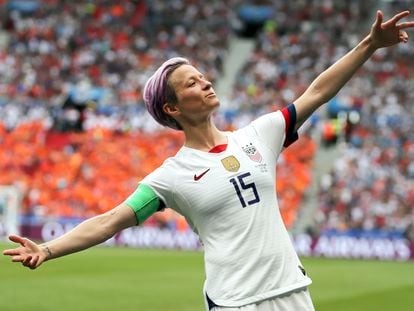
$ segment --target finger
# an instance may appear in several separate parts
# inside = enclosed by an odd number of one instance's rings
[[[20,236],[16,235],[10,235],[9,238],[9,240],[16,243],[20,243],[23,247],[26,240],[26,239]]]
[[[374,23],[373,27],[378,29],[382,27],[381,26],[383,19],[383,15],[382,11],[378,10],[376,15],[376,19]]]
[[[39,258],[39,255],[34,255],[32,259],[30,260],[29,264],[31,267],[35,267],[37,262]]]
[[[13,256],[12,258],[12,262],[23,262],[25,257],[23,256]]]
[[[18,249],[11,249],[5,250],[3,251],[3,255],[8,255],[10,256],[19,255],[21,252],[20,248],[16,248]]]
[[[402,29],[404,29],[414,27],[414,22],[405,22],[401,23],[395,26],[397,27],[397,28],[401,30]]]
[[[22,262],[24,266],[28,266],[32,258],[32,256],[28,256],[22,261],[24,262]]]
[[[397,14],[392,18],[386,22],[385,22],[383,26],[394,25],[401,19],[409,15],[411,13],[408,11],[404,11]]]

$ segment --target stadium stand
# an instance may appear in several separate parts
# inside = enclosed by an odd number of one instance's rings
[[[220,73],[227,46],[227,38],[232,32],[231,21],[236,19],[238,1],[221,2],[217,0],[207,7],[200,1],[150,2],[106,1],[95,4],[85,1],[70,3],[59,1],[45,1],[30,14],[22,10],[11,10],[3,24],[5,47],[1,53],[1,100],[0,104],[2,148],[0,152],[1,168],[0,184],[17,184],[24,194],[23,215],[35,217],[86,217],[105,211],[119,203],[134,189],[140,179],[159,165],[166,157],[175,153],[182,141],[180,134],[164,131],[148,117],[143,107],[141,91],[147,77],[159,63],[171,56],[186,55],[214,82]],[[304,173],[303,181],[292,178],[302,165],[292,151],[284,155],[285,182],[279,185],[286,207],[286,216],[290,226],[294,220],[294,211],[310,180],[309,169]],[[146,225],[159,224],[187,229],[180,218],[169,212],[151,218]],[[233,120],[224,118],[223,129],[235,128]],[[312,149],[312,141],[306,147]],[[303,139],[302,146],[309,140]],[[305,161],[312,158],[310,153]]]
[[[2,99],[1,110],[6,128],[13,128],[21,122],[49,119],[48,127],[53,120],[58,129],[72,128],[74,120],[87,116],[86,128],[99,125],[107,127],[142,128],[146,125],[141,98],[141,92],[143,85],[156,66],[169,57],[186,54],[213,82],[220,71],[230,29],[228,21],[232,19],[230,7],[232,0],[225,4],[219,0],[205,8],[200,1],[176,1],[172,2],[156,1],[117,1],[102,1],[97,4],[89,1],[79,1],[71,3],[63,1],[42,1],[38,8],[29,13],[21,10],[10,10],[3,21],[3,48],[0,55],[2,79],[0,94]],[[148,125],[150,131],[154,125]]]
[[[369,233],[375,236],[402,237],[414,242],[414,213],[412,208],[414,201],[414,137],[412,130],[414,124],[413,91],[414,64],[413,59],[414,44],[410,42],[395,49],[380,51],[365,65],[361,73],[364,78],[355,77],[331,106],[332,112],[348,114],[341,132],[343,142],[340,145],[342,155],[336,160],[330,173],[321,178],[319,198],[320,206],[315,216],[317,232],[340,232]],[[406,3],[395,1],[390,4],[390,10],[394,12],[405,7]]]
[[[342,231],[361,229],[365,231],[380,230],[402,234],[412,239],[414,215],[412,207],[414,183],[413,178],[413,136],[410,132],[414,122],[412,105],[413,53],[413,42],[395,49],[378,52],[336,97],[327,106],[327,119],[320,123],[323,142],[328,146],[344,140],[342,156],[335,162],[332,172],[323,178],[320,186],[319,205],[315,218],[318,233],[329,231]],[[241,73],[235,87],[233,102],[238,109],[250,111],[250,118],[273,109],[275,102],[281,104],[291,101],[300,95],[315,76],[354,46],[368,26],[364,24],[370,11],[369,3],[327,1],[319,4],[298,3],[291,6],[278,3],[276,19],[266,22],[262,31],[258,33],[255,51]],[[246,122],[245,117],[236,112],[233,123]],[[392,6],[393,11],[404,9],[404,4],[395,2]]]
[[[49,0],[29,12],[3,4],[0,40],[0,184],[17,184],[24,194],[23,213],[28,216],[87,217],[106,210],[121,202],[134,188],[139,180],[177,150],[182,140],[182,135],[163,129],[148,117],[141,99],[142,87],[151,72],[165,59],[179,55],[187,56],[214,82],[220,75],[226,55],[229,37],[234,33],[241,1],[213,1],[207,6],[201,1],[103,1],[96,4],[86,1],[72,2]],[[315,214],[316,232],[357,228],[397,230],[413,238],[413,178],[414,138],[409,131],[413,123],[411,102],[413,69],[411,44],[378,53],[328,106],[329,115],[334,118],[343,113],[357,112],[358,120],[345,128],[344,156],[335,163],[332,173],[322,179],[319,200],[322,204]],[[217,114],[223,129],[231,130],[242,126],[261,114],[281,108],[302,93],[312,79],[354,45],[368,27],[361,22],[369,19],[372,1],[355,1],[311,1],[251,1],[268,7],[273,15],[256,33],[256,48],[241,72],[228,105]],[[280,158],[278,189],[281,209],[288,228],[293,225],[312,179],[312,160],[317,146],[311,138],[310,130],[321,125],[314,118],[305,127],[300,140],[285,151]],[[188,230],[180,217],[168,212],[151,218],[146,225],[171,226]],[[329,132],[331,136],[343,133],[340,128]]]
[[[363,23],[370,11],[369,2],[362,3],[357,1],[340,2],[336,1],[287,3],[283,1],[277,1],[270,4],[275,18],[265,20],[262,28],[255,34],[256,48],[242,70],[238,75],[230,105],[226,112],[226,116],[236,129],[264,113],[279,109],[302,94],[306,88],[318,74],[328,67],[355,44],[361,35],[361,29],[368,29]],[[286,224],[290,228],[296,219],[301,204],[306,197],[307,191],[312,181],[311,171],[314,167],[312,160],[315,154],[315,142],[304,139],[300,148],[293,147],[297,155],[290,156],[289,149],[283,153],[281,158],[288,157],[289,168],[283,168],[279,165],[279,176],[284,175],[278,181],[280,186],[278,190],[281,195],[281,208]],[[306,136],[312,128],[319,126],[318,120],[321,115],[316,114],[302,129],[302,135]],[[349,19],[354,22],[348,24]]]
[[[188,57],[214,81],[221,70],[222,59],[227,47],[227,38],[231,31],[228,22],[233,11],[227,7],[236,1],[226,2],[216,1],[207,7],[200,1],[134,1],[102,1],[98,3],[87,1],[70,2],[60,1],[34,1],[31,6],[11,1],[2,5],[6,12],[2,25],[3,48],[0,53],[0,69],[1,161],[0,184],[17,184],[25,195],[23,211],[24,215],[86,217],[109,209],[124,200],[141,179],[177,150],[182,138],[175,133],[163,131],[146,113],[141,97],[143,84],[159,63],[172,56],[183,55]]]

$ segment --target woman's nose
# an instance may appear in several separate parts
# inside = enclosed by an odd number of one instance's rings
[[[203,89],[208,89],[212,87],[212,83],[211,82],[207,80],[203,80]]]

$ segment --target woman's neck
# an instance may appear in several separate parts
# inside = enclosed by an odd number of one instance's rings
[[[227,144],[227,137],[224,133],[217,129],[214,124],[209,123],[204,126],[194,127],[188,129],[184,129],[185,141],[184,145],[187,147],[204,151],[209,151],[215,146],[223,144]]]

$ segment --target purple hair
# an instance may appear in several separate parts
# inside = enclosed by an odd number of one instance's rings
[[[175,129],[180,130],[182,129],[176,120],[163,111],[163,107],[167,100],[167,96],[166,92],[168,87],[167,85],[168,79],[172,72],[181,65],[188,64],[190,63],[187,59],[180,57],[174,57],[164,62],[148,80],[145,85],[143,92],[143,98],[148,111],[156,121],[162,125]]]

